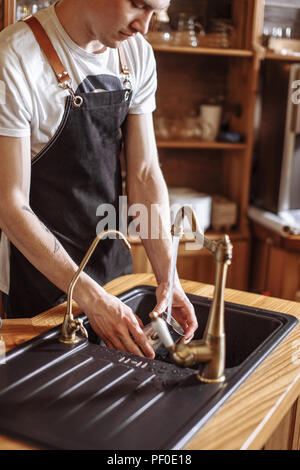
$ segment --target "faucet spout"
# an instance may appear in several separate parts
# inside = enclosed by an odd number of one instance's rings
[[[228,265],[230,265],[232,256],[232,245],[227,234],[222,239],[215,241],[205,237],[201,229],[196,216],[193,210],[190,206],[184,206],[177,212],[172,229],[172,234],[180,238],[184,235],[183,226],[184,217],[187,216],[196,240],[209,251],[213,253],[216,264],[216,274],[214,294],[210,309],[206,326],[202,340],[192,341],[188,344],[173,344],[169,349],[174,362],[183,367],[188,367],[194,364],[200,364],[201,368],[198,373],[199,380],[210,383],[217,383],[225,380],[224,372],[225,366],[225,337],[224,314],[224,294]]]

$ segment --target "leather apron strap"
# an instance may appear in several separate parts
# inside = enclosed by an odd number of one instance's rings
[[[54,72],[59,83],[62,84],[66,82],[71,80],[69,75],[62,63],[47,34],[40,22],[39,22],[35,16],[30,16],[21,21],[25,22],[29,27],[30,27],[37,41],[49,62]]]
[[[54,47],[45,30],[39,21],[35,16],[30,16],[22,20],[24,22],[29,26],[53,70],[60,86],[69,90],[72,91],[70,84],[71,84],[71,77],[62,63]],[[121,71],[125,78],[123,85],[131,89],[130,74],[130,70],[127,64],[126,57],[122,43],[118,49]],[[80,97],[74,97],[74,93],[70,92],[74,99]]]

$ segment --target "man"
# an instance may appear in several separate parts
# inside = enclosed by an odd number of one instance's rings
[[[3,230],[0,249],[2,274],[0,288],[4,292],[7,316],[30,317],[63,301],[71,280],[96,233],[97,209],[101,204],[111,204],[117,208],[121,189],[120,152],[120,127],[124,138],[129,204],[144,204],[151,214],[151,205],[160,204],[159,220],[163,222],[159,239],[144,238],[143,242],[157,279],[157,311],[164,311],[167,307],[171,252],[168,221],[169,217],[167,189],[159,167],[152,120],[156,84],[155,63],[152,50],[141,35],[146,34],[153,12],[168,7],[168,0],[63,0],[40,12],[29,23],[22,22],[5,29],[0,36],[0,79],[5,85],[5,104],[0,105],[0,225]],[[154,358],[154,353],[142,330],[142,324],[132,311],[117,298],[108,294],[101,286],[113,278],[130,272],[130,259],[119,240],[105,240],[100,242],[86,270],[80,277],[74,290],[73,298],[87,315],[94,330],[109,347]],[[177,278],[174,294],[173,312],[185,331],[185,340],[190,340],[197,326],[193,308],[184,293]]]

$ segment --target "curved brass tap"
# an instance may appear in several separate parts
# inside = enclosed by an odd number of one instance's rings
[[[202,340],[194,340],[187,344],[182,343],[169,345],[167,346],[175,363],[183,367],[189,367],[195,364],[201,364],[202,366],[198,374],[199,380],[210,383],[217,383],[225,380],[224,372],[225,366],[225,339],[224,316],[224,292],[228,265],[231,263],[232,253],[232,245],[228,235],[217,241],[211,240],[204,236],[203,232],[200,227],[195,214],[192,208],[188,206],[183,206],[177,213],[172,229],[172,235],[183,237],[183,224],[184,216],[188,217],[193,233],[197,241],[201,243],[204,247],[214,254],[216,265],[216,275],[214,295],[210,309],[206,327]],[[158,320],[152,312],[152,319],[154,323]]]
[[[93,241],[82,261],[79,267],[70,283],[68,291],[67,306],[67,310],[62,326],[62,334],[59,340],[64,343],[69,344],[75,344],[80,341],[82,341],[83,337],[88,338],[88,335],[86,330],[81,319],[79,318],[74,319],[72,312],[72,301],[73,291],[77,281],[81,273],[85,267],[98,244],[101,239],[111,234],[114,234],[119,236],[127,249],[131,249],[130,245],[125,236],[120,232],[116,230],[106,230],[97,235]],[[81,331],[82,337],[77,336],[76,332]]]

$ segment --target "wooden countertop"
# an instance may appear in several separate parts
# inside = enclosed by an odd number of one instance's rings
[[[261,449],[278,425],[293,403],[300,395],[300,323],[292,331],[215,414],[190,442],[184,449],[189,450],[206,450]],[[61,323],[65,310],[65,304],[30,319],[4,320],[1,332],[8,350]],[[293,315],[300,319],[300,304],[295,302],[272,298],[245,292],[226,289],[225,296],[226,301],[237,303]],[[121,277],[106,285],[106,290],[113,295],[117,295],[137,285],[155,285],[154,275],[149,274],[138,274]],[[185,292],[211,298],[213,294],[213,286],[190,281],[181,281]],[[0,449],[10,449],[23,450],[32,448],[24,444],[9,439],[4,436],[0,436]],[[75,305],[74,314],[81,312]]]

